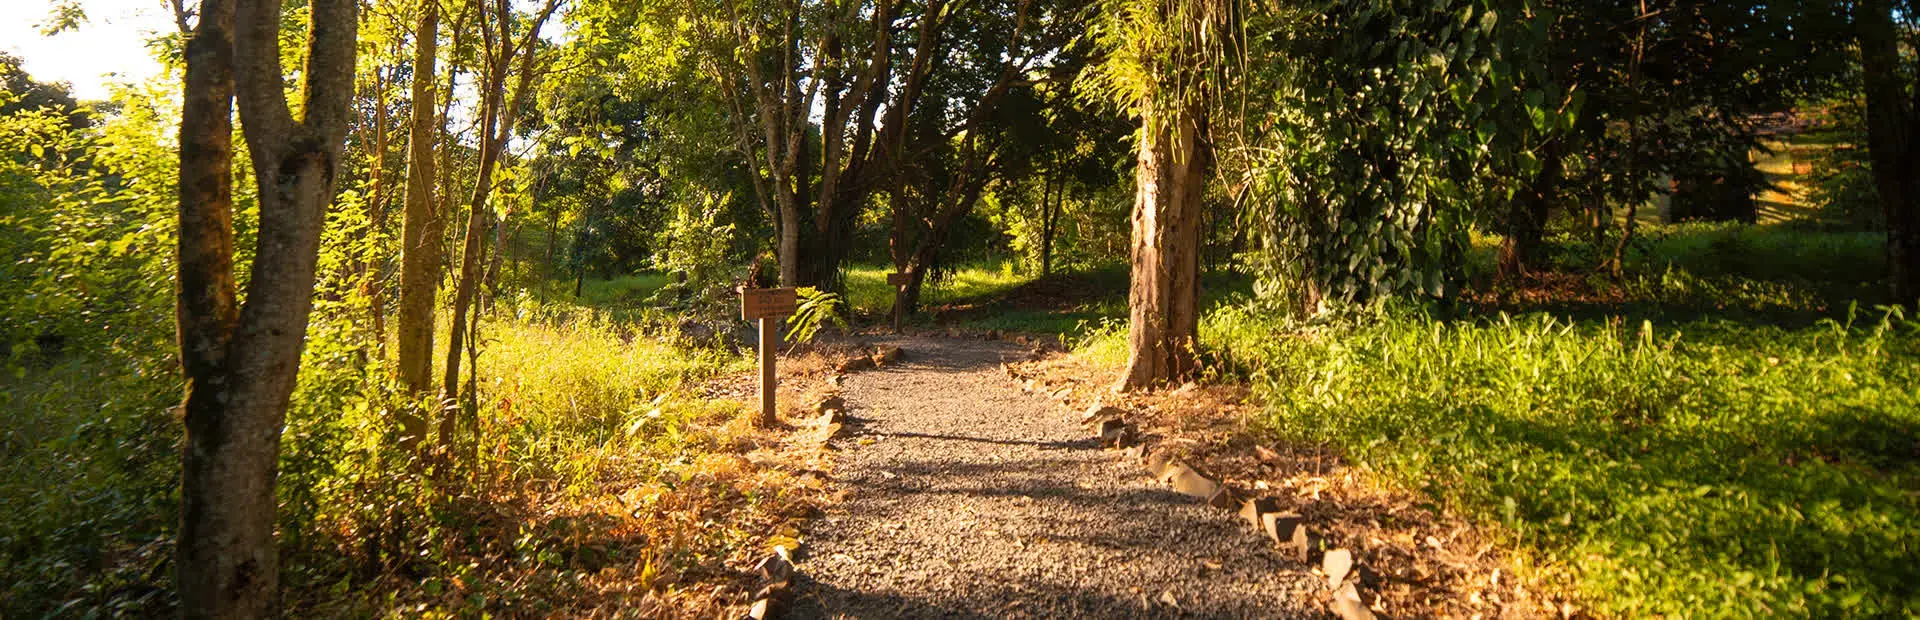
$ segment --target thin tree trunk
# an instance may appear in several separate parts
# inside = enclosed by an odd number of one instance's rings
[[[376,236],[386,230],[387,220],[385,174],[389,142],[386,77],[385,71],[376,71],[374,83],[375,124],[372,169],[370,177],[369,230]],[[381,360],[385,360],[386,340],[384,307],[383,264],[380,249],[376,247],[364,266],[363,289],[366,296],[374,346]]]
[[[1199,231],[1201,202],[1210,158],[1203,141],[1206,124],[1196,104],[1173,113],[1173,118],[1159,118],[1160,110],[1150,107],[1143,116],[1143,137],[1138,156],[1136,199],[1132,215],[1129,363],[1118,385],[1123,389],[1140,389],[1187,376],[1196,368]]]
[[[560,215],[559,211],[555,209],[550,213],[547,240],[540,282],[540,287],[543,301],[550,290],[550,284],[553,277],[553,269],[556,249],[557,227]]]
[[[493,187],[493,177],[514,124],[514,112],[522,105],[529,90],[539,30],[558,5],[558,0],[549,0],[545,10],[532,24],[524,39],[516,44],[511,36],[512,16],[508,0],[496,0],[493,24],[488,27],[485,14],[481,16],[483,33],[488,39],[485,46],[488,57],[480,136],[477,177],[469,207],[469,218],[453,310],[453,321],[443,386],[443,399],[458,402],[462,346],[468,339],[467,314],[472,308],[485,258],[484,234],[493,212],[488,203]],[[453,448],[457,409],[449,409],[443,415],[441,424],[442,444],[449,449]],[[516,51],[524,51],[511,102],[507,100],[506,83],[508,66],[514,59]]]
[[[1899,33],[1888,0],[1864,0],[1857,9],[1856,19],[1865,82],[1869,151],[1876,188],[1886,216],[1889,283],[1893,302],[1911,308],[1920,306],[1920,157],[1914,150],[1920,143],[1920,122],[1916,121],[1914,97],[1920,83],[1904,83]]]
[[[334,188],[353,98],[357,2],[350,0],[317,0],[311,3],[311,28],[307,41],[301,121],[292,119],[280,57],[281,3],[271,0],[207,0],[200,5],[200,22],[187,45],[187,74],[181,128],[181,198],[178,325],[186,390],[180,526],[174,559],[181,615],[191,618],[255,618],[275,615],[278,575],[274,484],[281,431],[297,377],[311,308],[321,233]],[[237,102],[259,189],[259,234],[245,304],[236,311],[231,226],[231,111]]]
[[[434,310],[441,274],[445,218],[435,195],[437,176],[436,144],[441,128],[436,108],[438,104],[437,60],[438,2],[425,2],[416,28],[411,90],[412,106],[408,148],[405,211],[403,215],[401,285],[397,330],[398,374],[403,385],[414,395],[424,393],[432,387],[432,356],[435,325]],[[427,434],[426,418],[419,413],[404,409],[399,415],[403,428],[402,447],[411,451]]]
[[[1051,269],[1051,200],[1053,196],[1054,180],[1053,170],[1049,168],[1047,172],[1043,174],[1043,191],[1041,205],[1041,241],[1040,256],[1043,276],[1049,274]]]

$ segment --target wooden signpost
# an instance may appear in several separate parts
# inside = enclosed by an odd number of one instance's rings
[[[779,337],[778,326],[781,319],[794,313],[797,307],[797,296],[795,288],[774,288],[770,289],[741,289],[742,315],[744,319],[757,321],[758,332],[761,405],[760,421],[764,425],[771,425],[777,421],[776,391],[777,387],[775,352],[778,346]]]
[[[901,332],[904,310],[903,306],[906,286],[911,283],[911,272],[901,272],[899,273],[888,273],[887,278],[887,284],[895,289],[895,301],[893,315],[893,330],[896,334]]]

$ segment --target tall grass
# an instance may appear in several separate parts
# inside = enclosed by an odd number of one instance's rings
[[[489,336],[498,339],[481,358],[481,375],[488,384],[485,391],[495,453],[524,477],[551,479],[576,489],[591,488],[604,474],[636,474],[632,469],[654,470],[672,460],[715,449],[718,437],[689,431],[690,423],[700,419],[725,420],[737,412],[737,407],[702,399],[697,389],[700,382],[723,371],[743,371],[750,368],[746,357],[719,350],[686,349],[633,333],[630,326],[611,324],[593,313],[555,324],[509,322],[494,327]]]

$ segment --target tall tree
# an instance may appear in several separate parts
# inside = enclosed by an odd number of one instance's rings
[[[411,115],[406,172],[405,208],[402,226],[402,260],[397,335],[397,373],[402,383],[415,395],[428,391],[433,385],[432,366],[434,307],[441,278],[442,248],[445,220],[436,203],[436,143],[439,131],[436,66],[438,51],[439,2],[431,0],[422,3],[414,37],[414,53],[411,77]],[[425,417],[412,412],[402,414],[403,444],[412,445],[426,434]]]
[[[1920,306],[1920,119],[1916,119],[1916,97],[1920,97],[1920,77],[1906,61],[1913,53],[1915,6],[1890,0],[1863,0],[1856,8],[1855,18],[1865,87],[1868,145],[1875,186],[1885,211],[1890,288],[1894,302],[1911,307]]]
[[[332,197],[350,114],[356,52],[357,4],[354,0],[312,0],[301,91],[303,118],[296,119],[289,108],[280,52],[282,5],[278,0],[204,0],[186,47],[186,74],[180,138],[180,214],[177,327],[186,392],[180,528],[174,562],[183,616],[255,618],[274,614],[279,556],[274,545],[276,475],[281,431],[299,369],[313,293],[322,227]],[[239,303],[233,270],[232,115],[236,100],[259,191],[259,226],[256,251],[244,304]]]
[[[898,134],[888,175],[892,225],[889,245],[896,271],[910,275],[896,313],[913,313],[929,272],[938,266],[957,225],[972,212],[991,183],[1034,169],[1034,156],[1044,142],[1045,122],[1042,113],[1046,102],[1034,90],[1041,83],[1070,80],[1082,64],[1062,48],[1079,37],[1078,17],[1081,7],[1073,3],[1039,4],[1026,0],[974,2],[952,9],[965,27],[923,38],[915,47],[914,56],[947,59],[929,74],[922,101],[913,107],[904,132]]]

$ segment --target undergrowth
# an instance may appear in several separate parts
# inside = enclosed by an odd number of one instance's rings
[[[482,326],[480,407],[462,415],[455,441],[418,454],[400,450],[398,412],[423,406],[386,382],[383,364],[350,325],[323,321],[313,325],[284,439],[279,477],[283,602],[286,611],[330,616],[576,614],[623,609],[670,616],[739,603],[744,593],[728,591],[751,555],[802,513],[807,486],[779,468],[759,466],[742,457],[763,442],[737,404],[703,395],[706,379],[750,368],[748,359],[728,349],[671,344],[645,322],[587,308],[507,308]],[[176,524],[180,426],[170,409],[181,397],[177,372],[163,350],[67,356],[9,366],[0,404],[10,409],[0,450],[0,504],[9,507],[0,529],[0,616],[170,614],[172,537]]]

